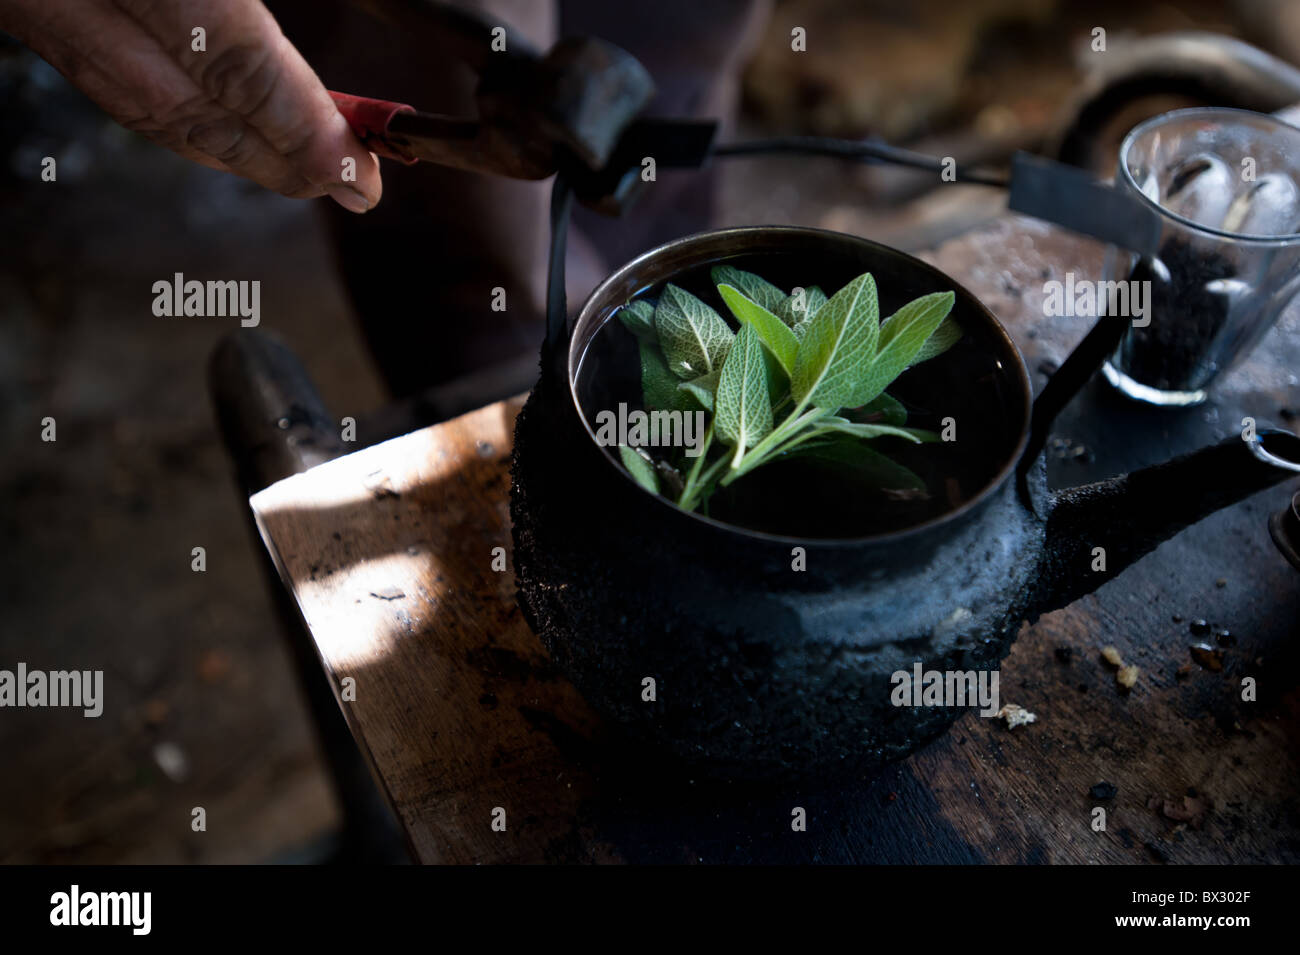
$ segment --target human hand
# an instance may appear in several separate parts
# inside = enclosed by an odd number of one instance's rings
[[[353,134],[315,73],[285,37],[261,0],[0,0],[0,28],[25,42],[121,124],[194,161],[242,176],[284,195],[299,198],[328,195],[349,211],[363,212],[377,204],[383,190],[377,160]],[[197,28],[202,28],[205,50],[195,50]]]

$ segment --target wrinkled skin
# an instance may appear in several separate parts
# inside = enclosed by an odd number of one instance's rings
[[[378,161],[353,134],[311,67],[287,40],[261,0],[0,0],[0,28],[26,43],[122,125],[196,162],[245,177],[283,195],[300,198],[328,195],[349,211],[364,212],[379,202],[382,190]],[[344,182],[344,158],[355,159],[356,181]],[[193,31],[202,26],[207,49],[194,51]]]

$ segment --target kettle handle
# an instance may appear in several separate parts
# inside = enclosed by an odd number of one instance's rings
[[[1118,346],[1130,320],[1121,316],[1103,315],[1074,349],[1045,385],[1033,404],[1029,439],[1018,466],[1022,474],[1032,467],[1045,445],[1051,426],[1060,412],[1096,372]]]
[[[572,187],[560,172],[554,178],[550,208],[550,239],[547,280],[545,336],[541,353],[542,375],[563,380],[569,334],[566,291],[566,265],[567,235],[573,199]]]

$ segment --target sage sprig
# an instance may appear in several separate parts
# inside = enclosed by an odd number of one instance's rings
[[[899,499],[926,494],[924,482],[875,446],[886,441],[937,442],[934,433],[906,426],[907,409],[885,391],[906,369],[942,354],[959,340],[963,332],[949,316],[956,297],[950,290],[921,296],[881,320],[876,285],[871,273],[860,275],[828,298],[816,285],[785,292],[761,277],[723,264],[710,272],[720,300],[739,326],[738,331],[712,306],[676,285],[666,284],[656,302],[635,300],[618,311],[623,325],[639,339],[643,401],[648,411],[699,411],[708,417],[703,447],[695,458],[651,459],[644,449],[619,448],[621,458],[630,475],[650,492],[668,494],[683,510],[707,509],[709,496],[765,464],[783,458],[801,457],[852,469],[866,481]]]

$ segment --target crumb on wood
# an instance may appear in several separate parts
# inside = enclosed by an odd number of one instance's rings
[[[1019,726],[1036,722],[1038,717],[1033,713],[1015,704],[1006,704],[997,712],[996,717],[1004,720],[1008,730],[1014,729]]]
[[[1140,672],[1139,666],[1131,665],[1121,666],[1116,673],[1116,681],[1123,689],[1132,689],[1136,683]]]
[[[1123,660],[1118,650],[1114,647],[1108,645],[1101,650],[1101,656],[1104,662],[1115,669],[1123,666]]]
[[[1152,808],[1156,809],[1166,818],[1172,821],[1189,825],[1194,829],[1201,829],[1209,808],[1206,802],[1198,798],[1190,796],[1183,796],[1180,802],[1167,798],[1156,800]]]

